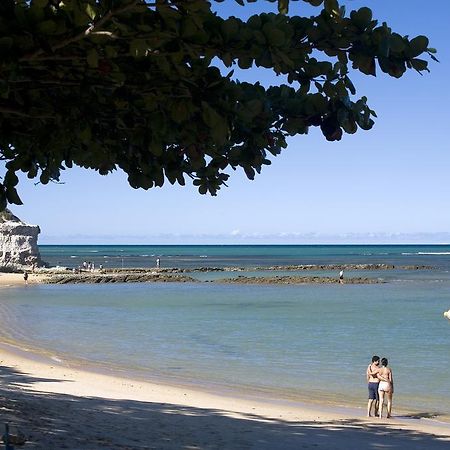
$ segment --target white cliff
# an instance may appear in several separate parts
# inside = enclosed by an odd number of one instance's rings
[[[0,268],[13,270],[42,265],[38,248],[37,241],[40,230],[39,226],[26,224],[12,214],[8,209],[0,213]]]

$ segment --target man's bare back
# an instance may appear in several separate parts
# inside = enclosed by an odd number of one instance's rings
[[[378,383],[379,381],[378,377],[377,376],[380,371],[380,368],[379,368],[377,363],[372,363],[368,366],[367,373],[367,381],[370,383]]]

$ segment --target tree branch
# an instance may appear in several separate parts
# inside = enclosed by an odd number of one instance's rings
[[[82,32],[70,38],[66,39],[55,45],[51,47],[50,51],[53,52],[70,44],[76,42],[85,38],[94,32],[95,32],[113,17],[117,15],[132,9],[137,6],[140,2],[140,0],[133,0],[132,2],[122,7],[115,10],[111,10],[106,13],[98,22],[94,23]],[[47,52],[41,48],[28,55],[26,55],[18,60],[21,61],[33,60],[44,53]]]
[[[47,119],[54,118],[54,116],[45,115],[39,116],[41,115],[32,115],[16,109],[4,106],[0,106],[0,114],[13,115],[14,115],[27,118],[36,118],[38,119],[43,118]]]

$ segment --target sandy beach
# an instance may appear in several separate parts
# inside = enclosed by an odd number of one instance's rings
[[[4,287],[19,286],[26,286],[23,273],[0,273],[0,288]],[[27,279],[28,284],[34,284],[42,282],[45,277],[43,274],[39,274],[29,273],[28,276],[28,281]]]
[[[5,344],[0,346],[0,422],[18,426],[29,439],[23,448],[54,449],[295,449],[303,448],[332,449],[382,448],[397,449],[445,449],[450,445],[450,425],[418,417],[395,417],[390,420],[368,419],[364,417],[364,409],[336,409],[279,402],[271,402],[258,399],[233,397],[198,391],[188,388],[144,382],[81,370],[66,362],[40,358]]]

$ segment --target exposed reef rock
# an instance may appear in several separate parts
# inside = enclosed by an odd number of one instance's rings
[[[112,274],[101,273],[97,274],[57,274],[48,276],[43,282],[49,284],[73,284],[88,283],[92,284],[103,283],[128,283],[151,282],[199,282],[195,279],[187,276],[161,274],[141,273],[120,273]]]
[[[401,265],[397,266],[389,264],[380,263],[364,264],[353,264],[334,264],[316,265],[312,264],[304,265],[272,266],[268,267],[258,267],[254,270],[293,271],[307,271],[309,270],[314,271],[323,270],[332,271],[347,270],[345,271],[354,270],[394,270],[394,269],[401,270],[411,270],[432,269],[432,266],[420,265]]]
[[[313,271],[321,271],[354,270],[365,271],[398,269],[405,270],[432,269],[428,266],[396,266],[385,264],[331,264],[329,265],[297,265],[250,268],[234,267],[208,267],[186,268],[154,268],[150,269],[140,268],[105,268],[91,272],[83,271],[79,272],[57,269],[43,269],[38,272],[48,275],[42,282],[50,284],[107,283],[167,282],[211,282],[215,283],[276,285],[297,284],[335,284],[340,282],[337,276],[318,276],[317,274],[303,275],[298,274],[286,275],[249,276],[241,275],[233,277],[214,280],[200,280],[194,277],[197,272],[219,272],[280,271],[290,272]],[[387,283],[383,279],[372,277],[345,276],[344,284],[376,284]]]
[[[185,268],[164,268],[156,269],[160,272],[168,273],[203,272],[233,272],[256,271],[338,271],[342,270],[347,271],[366,271],[389,270],[429,270],[433,268],[432,266],[422,265],[394,265],[381,263],[361,264],[350,264],[324,264],[280,265],[270,266],[248,267],[207,267]],[[138,271],[143,269],[134,269]]]
[[[92,284],[103,283],[128,283],[151,282],[181,282],[198,283],[202,281],[186,275],[179,275],[173,274],[133,270],[129,271],[124,270],[93,273],[48,273],[43,282],[49,284],[73,284],[88,283]],[[335,284],[340,281],[335,277],[315,276],[287,276],[257,277],[238,276],[238,277],[204,281],[203,283],[207,282],[237,284],[327,284]],[[345,279],[344,284],[374,284],[385,283],[385,281],[375,278],[352,277]]]
[[[30,225],[23,222],[8,210],[0,212],[0,270],[6,270],[11,271],[22,270],[34,266],[38,267],[43,265],[39,252],[37,242],[40,229],[38,225]]]
[[[251,277],[240,276],[233,278],[228,278],[216,280],[213,282],[220,283],[231,283],[254,284],[338,284],[339,280],[335,277],[307,276],[285,276],[263,277]],[[385,281],[380,279],[372,278],[352,277],[354,278],[346,278],[343,284],[374,284],[385,283]]]

